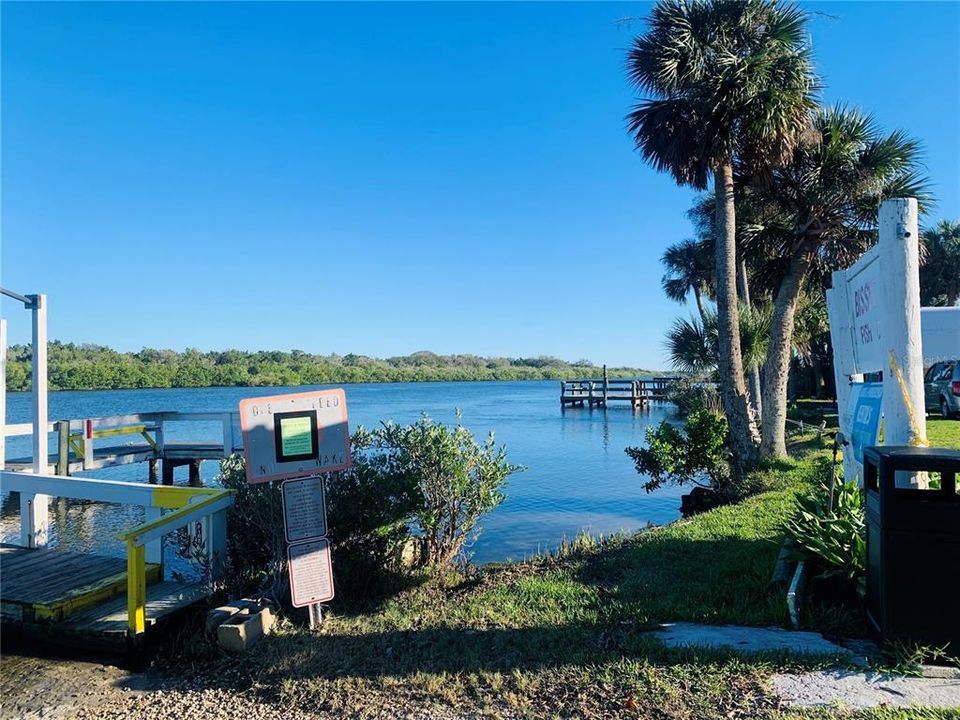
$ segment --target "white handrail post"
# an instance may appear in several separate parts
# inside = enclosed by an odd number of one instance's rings
[[[163,538],[158,538],[145,544],[145,562],[153,564],[162,564],[163,560]],[[144,509],[145,522],[150,522],[158,519],[162,517],[162,507],[147,506]]]
[[[7,351],[7,327],[5,319],[0,318],[0,470],[5,469],[6,407],[6,383],[7,375],[6,371]]]
[[[228,458],[231,454],[233,449],[232,428],[232,416],[230,413],[226,413],[222,418],[223,450],[223,456]]]
[[[47,300],[45,294],[38,294],[30,297],[33,324],[32,370],[33,430],[33,474],[46,474],[48,467],[47,346]],[[30,547],[43,547],[47,544],[48,534],[48,509],[49,495],[21,493],[20,501],[21,523],[21,544]]]

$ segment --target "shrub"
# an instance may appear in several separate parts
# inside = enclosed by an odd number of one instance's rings
[[[371,450],[371,435],[361,428],[352,437],[352,466],[350,470],[327,475],[325,487],[328,513],[328,536],[334,556],[334,578],[338,596],[348,599],[357,599],[381,588],[398,567],[401,550],[410,537],[408,521],[417,503],[417,487],[412,476],[393,457]],[[286,543],[284,537],[280,483],[247,484],[244,459],[235,455],[222,461],[220,479],[222,485],[235,491],[235,500],[228,513],[228,537],[227,558],[224,564],[224,587],[232,597],[259,592],[278,602],[287,594],[286,567]]]
[[[668,483],[680,485],[692,484],[712,490],[723,500],[732,499],[735,494],[730,472],[730,456],[727,446],[728,429],[726,420],[722,415],[702,408],[691,410],[681,428],[664,420],[655,428],[646,428],[646,447],[627,447],[625,451],[633,459],[637,472],[648,477],[643,486],[648,493]]]
[[[698,381],[690,377],[682,377],[668,384],[665,398],[676,406],[681,415],[685,416],[697,409],[707,410],[716,413],[722,413],[722,403],[717,388],[713,384],[703,381]]]
[[[786,523],[784,529],[791,546],[794,559],[814,560],[821,569],[820,578],[837,578],[862,592],[866,553],[866,529],[862,494],[856,484],[839,482],[835,490],[834,507],[830,507],[828,487],[822,485],[817,492],[797,499],[797,507],[792,517]]]
[[[486,513],[498,506],[505,497],[502,491],[507,476],[523,468],[507,463],[505,447],[497,447],[492,431],[483,444],[478,443],[471,432],[458,423],[454,428],[435,423],[424,414],[419,421],[405,427],[389,422],[373,433],[375,445],[385,453],[390,464],[394,463],[416,482],[418,496],[413,518],[423,544],[427,563],[436,567],[450,563],[478,533],[477,522]]]

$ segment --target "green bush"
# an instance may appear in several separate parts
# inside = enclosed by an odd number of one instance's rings
[[[471,432],[459,424],[452,428],[435,423],[424,414],[419,421],[410,425],[402,426],[389,422],[373,433],[373,444],[386,454],[389,464],[395,464],[416,482],[418,497],[413,516],[424,551],[425,561],[432,566],[442,566],[454,560],[478,533],[477,522],[483,515],[496,507],[504,500],[503,487],[507,477],[522,468],[507,462],[505,447],[497,447],[492,431],[483,444],[478,443]]]
[[[728,428],[726,419],[718,413],[702,408],[695,408],[688,415],[682,427],[663,420],[657,427],[646,428],[646,447],[628,447],[624,450],[634,461],[637,472],[647,477],[642,487],[649,493],[668,483],[683,485],[691,484],[712,490],[723,500],[731,500],[735,495],[735,488],[731,480],[729,451],[727,447]]]
[[[420,562],[436,566],[451,562],[478,533],[477,520],[504,500],[502,489],[507,477],[521,467],[507,463],[505,448],[496,446],[492,432],[481,445],[462,424],[451,428],[435,423],[425,416],[407,427],[387,422],[376,432],[358,428],[351,438],[352,468],[328,475],[325,484],[335,584],[339,598],[355,602],[394,586],[395,581],[405,572],[404,551],[414,545],[421,547]],[[220,483],[235,492],[235,502],[228,512],[227,558],[218,561],[222,567],[221,587],[232,597],[253,594],[265,595],[279,604],[287,595],[286,554],[279,483],[247,484],[243,457],[236,455],[221,461]]]
[[[822,570],[818,576],[824,578],[839,578],[862,592],[866,553],[866,528],[862,493],[855,483],[840,482],[835,489],[834,507],[830,508],[829,489],[823,485],[815,493],[798,498],[795,512],[784,528],[794,559],[814,560]]]
[[[412,476],[391,457],[371,450],[371,436],[361,428],[352,437],[352,466],[349,470],[328,475],[325,484],[328,513],[328,536],[334,556],[334,579],[338,596],[355,601],[380,589],[398,568],[401,551],[410,536],[408,520],[416,506],[417,488]],[[228,544],[223,583],[229,595],[238,596],[254,593],[266,595],[278,603],[287,593],[286,568],[286,543],[284,537],[280,483],[247,484],[244,459],[235,455],[221,462],[220,483],[235,492],[235,502],[228,512]]]

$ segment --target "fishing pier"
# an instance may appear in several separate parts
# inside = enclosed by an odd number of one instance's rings
[[[608,379],[605,372],[602,379],[577,379],[561,381],[560,403],[562,408],[570,406],[605,407],[614,402],[625,402],[635,409],[643,408],[654,402],[666,401],[669,388],[679,377],[657,377],[642,379]]]

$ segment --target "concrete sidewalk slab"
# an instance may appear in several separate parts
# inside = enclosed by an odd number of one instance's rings
[[[788,652],[812,655],[843,655],[854,659],[851,651],[822,637],[819,633],[794,631],[771,627],[767,628],[746,627],[730,625],[714,626],[682,622],[664,624],[661,629],[650,633],[669,647],[694,647],[727,648],[745,652]]]
[[[830,670],[798,674],[780,674],[773,677],[773,688],[785,704],[808,707],[840,705],[854,709],[868,708],[883,705],[898,707],[919,706],[941,709],[960,709],[960,679],[952,678],[907,677],[875,673],[838,670]]]

